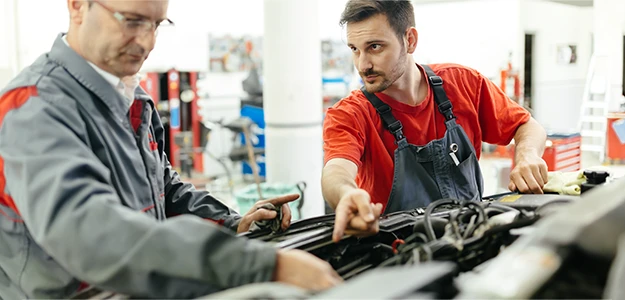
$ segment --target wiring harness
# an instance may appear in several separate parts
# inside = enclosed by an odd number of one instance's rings
[[[434,260],[452,261],[457,263],[460,271],[470,270],[479,264],[497,255],[502,249],[517,238],[509,233],[511,229],[527,226],[535,222],[538,217],[532,213],[493,203],[470,202],[453,199],[442,199],[432,203],[426,208],[422,219],[416,222],[413,227],[413,233],[405,239],[397,239],[391,244],[394,256],[381,263],[379,267],[398,265],[415,264],[425,261]]]

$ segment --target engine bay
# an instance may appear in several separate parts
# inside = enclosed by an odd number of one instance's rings
[[[444,199],[433,202],[428,207],[385,215],[380,220],[380,231],[377,235],[361,238],[347,236],[337,243],[332,242],[333,214],[292,223],[291,229],[281,233],[257,232],[246,234],[249,238],[263,240],[285,249],[301,249],[327,261],[345,281],[345,285],[317,295],[308,295],[314,298],[342,298],[349,297],[450,299],[463,296],[462,290],[484,269],[488,268],[489,262],[525,235],[534,235],[539,233],[534,225],[539,221],[579,200],[578,196],[502,194],[487,198],[480,202],[462,202],[452,199]],[[567,250],[568,255],[562,266],[531,298],[601,298],[611,261],[588,253],[571,246]],[[401,283],[396,289],[387,288],[397,282]],[[408,286],[409,290],[402,294],[397,292]],[[600,274],[589,279],[589,272]]]
[[[497,255],[499,251],[516,240],[520,234],[513,230],[530,226],[548,211],[547,206],[571,202],[575,197],[552,195],[505,195],[495,199],[484,199],[481,203],[469,202],[462,202],[452,199],[442,199],[434,202],[426,208],[422,208],[385,215],[380,220],[380,230],[377,235],[361,238],[347,236],[338,243],[333,243],[331,238],[333,229],[334,215],[330,215],[294,222],[286,232],[280,233],[260,231],[247,234],[248,238],[263,240],[284,249],[300,249],[311,253],[329,262],[344,280],[348,280],[368,270],[380,267],[414,264],[429,261],[448,261],[457,263],[459,272],[468,271],[487,260]]]
[[[441,199],[425,207],[381,216],[379,233],[366,237],[345,236],[337,243],[332,241],[334,218],[332,214],[296,221],[284,232],[274,232],[267,228],[243,234],[239,236],[263,241],[281,249],[299,249],[310,253],[328,262],[344,280],[343,284],[326,291],[314,293],[275,282],[246,285],[206,296],[199,299],[387,299],[408,298],[431,299],[579,299],[620,298],[625,295],[625,227],[625,179],[588,192],[582,196],[501,194],[486,198],[479,202],[467,202],[450,199]],[[75,299],[126,299],[131,298],[112,293],[91,293]]]

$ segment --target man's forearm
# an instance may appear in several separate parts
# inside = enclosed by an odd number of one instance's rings
[[[333,209],[336,209],[340,199],[346,192],[358,188],[353,177],[347,169],[339,165],[326,165],[323,170],[322,179],[322,193],[324,198]]]
[[[211,221],[221,224],[235,232],[237,231],[241,216],[235,211],[231,209],[212,195],[205,191],[196,190],[192,184],[182,182],[178,174],[172,167],[165,154],[163,163],[164,171],[165,195],[165,207],[167,217],[171,217],[186,214],[192,214]]]
[[[543,127],[534,119],[530,118],[528,122],[519,127],[514,137],[515,141],[515,162],[524,155],[530,154],[534,154],[540,157],[543,155],[546,139],[546,133]]]

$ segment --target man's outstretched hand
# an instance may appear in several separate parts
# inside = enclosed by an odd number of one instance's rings
[[[359,236],[366,236],[376,234],[379,230],[379,218],[382,212],[382,204],[371,204],[370,196],[365,190],[359,189],[354,189],[344,194],[337,205],[335,212],[335,220],[333,236],[333,241],[336,242],[340,241],[344,234]]]
[[[288,203],[297,200],[299,197],[298,193],[284,196],[271,199],[258,201],[242,218],[237,229],[237,233],[241,233],[249,231],[251,224],[256,221],[269,220],[273,219],[277,217],[277,211],[259,208],[266,203],[270,203],[277,207],[282,206],[282,218],[281,229],[286,230],[290,225],[292,215]]]
[[[342,278],[339,276],[329,263],[307,252],[300,250],[294,249],[292,250],[279,250],[276,261],[276,267],[274,277],[274,281],[290,284],[307,290],[318,291],[324,290],[335,286],[343,282]]]

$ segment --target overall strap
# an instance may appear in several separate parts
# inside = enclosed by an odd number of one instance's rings
[[[361,89],[366,97],[374,107],[380,116],[383,122],[386,127],[395,137],[396,141],[400,141],[405,139],[402,129],[403,129],[401,122],[396,119],[391,112],[391,108],[374,94],[367,91],[364,85]]]
[[[429,84],[432,88],[434,95],[434,97],[440,113],[444,116],[446,121],[450,120],[455,119],[452,110],[453,106],[447,96],[445,91],[443,87],[443,81],[441,77],[437,76],[431,68],[427,65],[422,65],[425,71],[429,81]]]

